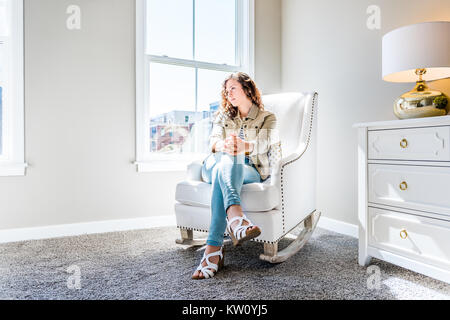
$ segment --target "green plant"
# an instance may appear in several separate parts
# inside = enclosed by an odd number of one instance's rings
[[[445,96],[441,95],[443,96],[436,97],[433,102],[436,108],[441,109],[445,109],[448,103],[448,100]]]

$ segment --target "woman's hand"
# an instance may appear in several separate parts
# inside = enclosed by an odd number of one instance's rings
[[[243,140],[235,134],[230,134],[225,140],[222,148],[222,152],[224,152],[234,156],[245,153],[246,152],[250,150],[252,145],[249,143]]]

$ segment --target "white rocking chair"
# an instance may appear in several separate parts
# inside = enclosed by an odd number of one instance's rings
[[[247,184],[243,186],[241,194],[242,209],[253,224],[259,226],[262,232],[260,236],[251,241],[264,243],[264,253],[260,255],[260,259],[272,263],[279,263],[285,261],[301,249],[311,236],[321,215],[316,209],[316,169],[317,147],[317,93],[283,93],[263,96],[263,101],[266,110],[275,113],[282,147],[283,158],[277,168],[272,168],[271,177],[263,183]],[[194,240],[193,231],[208,232],[211,219],[210,207],[211,191],[211,185],[202,181],[201,174],[201,162],[194,162],[188,166],[187,180],[177,184],[175,209],[177,225],[181,232],[181,239],[175,241],[179,244],[196,246],[205,244],[205,240]],[[297,227],[303,227],[303,231],[284,249],[278,252],[278,242]]]

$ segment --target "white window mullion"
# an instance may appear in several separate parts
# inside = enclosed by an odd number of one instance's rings
[[[193,42],[192,46],[193,48],[193,55],[192,55],[194,62],[196,59],[196,0],[192,0],[193,8],[192,13],[193,11],[193,36],[192,34]],[[195,92],[195,110],[197,113],[198,107],[198,69],[199,68],[195,67],[195,84],[194,88]]]
[[[193,32],[192,36],[193,40],[193,48],[192,59],[195,60],[196,60],[196,40],[195,42],[196,36],[196,25],[195,27],[196,21],[196,15],[195,0],[192,0],[193,8]]]
[[[147,32],[146,18],[147,14],[147,6],[145,0],[138,0],[136,3],[136,21],[137,25],[136,32],[136,113],[136,164],[148,161],[148,157],[150,142],[149,130],[150,126],[150,115],[148,107],[150,101],[149,90],[148,90],[150,82],[150,57],[146,55],[147,49],[147,41],[148,37]]]
[[[246,56],[245,63],[245,67],[249,76],[255,79],[255,0],[249,0],[245,2],[245,8],[244,13],[245,19],[246,31],[243,32],[244,36],[244,43],[246,48],[245,51]]]
[[[149,127],[150,129],[150,111],[148,107],[150,104],[151,97],[148,89],[150,85],[150,60],[147,56],[144,59],[144,73],[143,77],[144,81],[144,89],[145,87],[144,93],[143,106],[144,110],[143,112],[144,126],[143,130],[147,133],[143,135],[144,139],[143,138],[145,148],[142,150],[146,155],[149,151],[150,145]]]
[[[237,34],[236,38],[237,40],[238,56],[239,56],[238,60],[242,71],[247,73],[252,78],[254,78],[254,11],[255,9],[254,4],[254,0],[250,0],[246,1],[237,1],[236,8],[239,8],[236,13],[237,17]]]
[[[174,58],[165,56],[160,56],[148,55],[151,62],[154,62],[166,64],[182,66],[196,68],[212,70],[230,72],[237,71],[241,69],[241,67],[237,65],[236,66],[224,64],[217,64],[206,62]]]
[[[198,109],[198,68],[195,68],[195,110],[197,113]]]
[[[3,62],[0,68],[0,87],[2,87],[2,93],[1,97],[2,101],[1,116],[1,124],[0,128],[1,132],[1,143],[2,147],[0,153],[0,162],[7,160],[8,152],[7,153],[8,145],[7,136],[6,131],[8,126],[7,115],[7,100],[6,95],[8,88],[8,83],[10,83],[9,76],[9,63],[7,59],[11,58],[10,57],[9,42],[9,37],[0,37],[0,61],[4,61]]]
[[[12,112],[14,130],[13,147],[13,162],[17,164],[24,163],[24,71],[23,62],[24,58],[23,47],[23,1],[15,1],[12,7],[15,18],[15,22],[12,28],[12,58],[12,69],[10,73],[13,86],[12,95],[15,106],[11,108]]]
[[[23,0],[10,0],[8,4],[10,6],[10,34],[5,44],[7,44],[5,52],[7,59],[7,67],[8,69],[6,79],[4,79],[5,88],[4,93],[5,98],[3,108],[3,130],[4,138],[3,153],[0,159],[0,176],[14,176],[25,175],[26,166],[24,155],[24,72],[23,61],[24,57],[23,52]]]
[[[241,26],[241,17],[239,12],[241,11],[239,6],[241,5],[241,1],[235,0],[235,17],[236,21],[235,36],[235,60],[237,65],[241,67],[242,66],[241,47],[241,38],[240,34]]]

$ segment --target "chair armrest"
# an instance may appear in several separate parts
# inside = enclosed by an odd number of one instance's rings
[[[316,209],[316,170],[317,166],[316,155],[316,145],[310,145],[304,148],[303,152],[298,152],[300,148],[295,152],[282,160],[276,173],[277,177],[271,182],[280,188],[280,193],[281,205],[284,221],[284,231],[288,231],[297,225]]]
[[[302,157],[306,150],[307,146],[306,144],[301,144],[298,149],[294,152],[282,158],[277,167],[272,168],[271,177],[271,185],[281,186],[281,172],[282,168],[293,161]]]
[[[202,162],[200,161],[195,161],[191,163],[190,163],[187,168],[187,179],[189,180],[198,181],[202,181],[201,170],[202,172]]]

